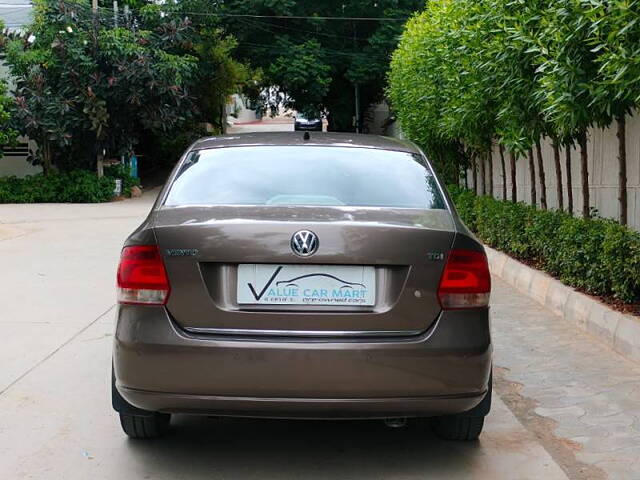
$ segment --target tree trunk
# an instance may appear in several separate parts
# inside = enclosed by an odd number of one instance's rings
[[[528,151],[529,166],[530,174],[530,182],[531,203],[533,206],[537,206],[536,187],[536,180],[534,158],[533,154],[533,150],[531,147]]]
[[[573,199],[572,182],[571,159],[571,145],[567,144],[565,147],[565,166],[567,181],[567,210],[569,214],[573,215]]]
[[[511,187],[511,200],[513,203],[517,203],[517,186],[516,179],[517,181],[516,170],[516,157],[514,152],[510,152],[510,165]]]
[[[582,194],[583,199],[582,212],[583,218],[591,218],[590,209],[590,199],[589,184],[588,163],[587,138],[585,131],[580,134],[578,139],[580,147],[581,167],[581,172]]]
[[[97,176],[101,179],[104,175],[104,165],[103,156],[100,152],[97,156],[96,164]]]
[[[50,174],[52,167],[52,158],[51,143],[47,140],[42,141],[42,163],[43,173],[45,176]]]
[[[479,192],[478,187],[478,168],[476,159],[477,159],[476,155],[474,152],[471,156],[472,176],[473,185],[473,189],[475,194],[478,195]]]
[[[624,114],[617,117],[617,132],[619,152],[618,158],[619,164],[619,197],[620,213],[619,220],[622,225],[627,225],[628,217],[627,209],[628,205],[627,198],[627,172],[626,149],[626,118]]]
[[[468,183],[468,169],[465,168],[465,173],[463,177],[464,184],[464,188],[467,189],[469,188]]]
[[[553,139],[552,147],[553,149],[554,160],[556,179],[556,192],[558,204],[558,209],[563,212],[564,208],[564,204],[562,186],[562,177],[559,146],[556,139]]]
[[[486,165],[485,156],[481,154],[478,155],[480,174],[480,194],[484,196],[485,194],[486,196]]]
[[[227,132],[227,126],[226,103],[226,99],[225,95],[221,95],[220,112],[220,130],[222,134],[226,134]]]
[[[539,137],[536,141],[536,152],[538,164],[538,170],[540,185],[540,196],[541,208],[545,210],[547,209],[546,190],[546,185],[545,172],[542,154],[541,147],[541,143]]]
[[[503,201],[507,201],[507,187],[506,170],[504,152],[504,148],[500,143],[499,148],[500,160],[501,164],[502,184],[502,197]]]
[[[494,196],[494,192],[493,169],[493,148],[490,148],[487,154],[488,164],[488,191],[489,195],[493,197]]]

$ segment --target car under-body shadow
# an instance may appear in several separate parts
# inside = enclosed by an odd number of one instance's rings
[[[176,415],[172,420],[172,431],[160,440],[151,442],[127,441],[128,447],[141,466],[153,462],[155,471],[193,478],[361,478],[423,477],[430,473],[451,475],[455,478],[475,471],[476,461],[482,456],[481,441],[463,442],[449,442],[440,440],[432,433],[427,420],[413,420],[404,428],[389,428],[380,420],[277,420],[207,417]]]

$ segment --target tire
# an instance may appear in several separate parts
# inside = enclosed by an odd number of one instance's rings
[[[475,407],[469,411],[460,414],[433,418],[431,423],[434,431],[439,437],[446,440],[463,441],[472,441],[478,439],[483,429],[484,421],[485,416],[490,412],[492,396],[492,373],[489,378],[487,393],[481,402]]]
[[[482,432],[484,421],[484,417],[467,417],[455,416],[436,417],[432,421],[433,429],[437,436],[445,440],[460,441],[470,441],[477,440]]]
[[[125,434],[131,438],[140,439],[147,439],[160,437],[168,430],[170,422],[171,415],[157,412],[142,410],[130,404],[121,396],[116,387],[115,373],[112,366],[111,379],[112,407],[119,413],[121,427]]]
[[[154,413],[149,416],[142,416],[119,413],[121,426],[125,434],[129,437],[135,439],[146,439],[157,438],[163,435],[168,429],[170,422],[170,414],[166,414]]]

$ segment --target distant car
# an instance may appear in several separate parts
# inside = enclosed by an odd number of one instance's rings
[[[323,123],[321,118],[307,118],[301,114],[297,114],[294,118],[294,131],[323,131]]]
[[[323,133],[309,136],[294,132],[213,137],[196,142],[177,165],[146,220],[125,242],[117,274],[118,294],[117,325],[114,338],[112,401],[125,433],[134,439],[158,436],[168,427],[171,414],[183,413],[222,416],[288,418],[379,418],[396,427],[405,423],[407,417],[430,417],[438,435],[455,440],[477,439],[491,404],[491,367],[492,347],[489,326],[490,275],[483,246],[465,229],[425,156],[409,142],[370,135]]]

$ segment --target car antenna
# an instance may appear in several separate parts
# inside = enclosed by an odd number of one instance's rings
[[[305,132],[303,136],[303,140],[308,141],[306,140],[310,140],[310,134],[307,130],[307,132]]]

